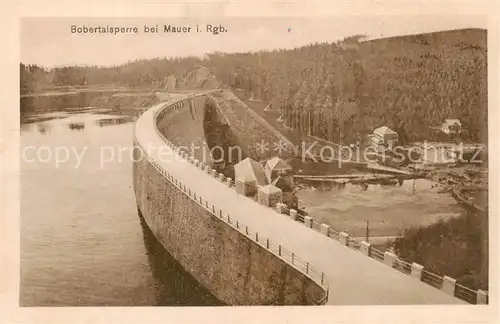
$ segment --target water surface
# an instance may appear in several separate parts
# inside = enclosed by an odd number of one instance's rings
[[[404,229],[414,226],[426,226],[441,220],[459,216],[464,212],[463,207],[459,205],[449,192],[444,192],[442,187],[438,186],[435,182],[425,179],[406,180],[400,185],[369,185],[364,187],[360,185],[347,184],[334,186],[325,190],[318,190],[311,187],[307,187],[298,191],[299,204],[304,207],[313,219],[328,224],[333,228],[341,231],[345,231],[352,236],[365,237],[368,221],[369,236],[378,237],[390,237],[402,235]]]
[[[220,305],[218,301],[202,287],[164,250],[138,216],[132,185],[131,149],[133,124],[136,116],[116,115],[107,110],[85,109],[75,109],[66,111],[28,116],[24,119],[29,122],[21,126],[21,151],[24,155],[21,162],[21,269],[20,302],[21,306],[91,306]]]

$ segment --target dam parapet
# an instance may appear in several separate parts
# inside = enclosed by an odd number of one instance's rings
[[[248,157],[258,161],[262,161],[276,156],[286,159],[294,157],[294,147],[289,141],[257,114],[243,103],[230,90],[218,90],[209,92],[204,96],[194,96],[192,104],[185,100],[180,100],[181,109],[176,109],[171,113],[168,121],[161,118],[157,121],[160,132],[185,151],[189,152],[197,159],[215,167],[227,176],[234,178],[233,166]]]
[[[224,303],[235,305],[311,305],[326,304],[328,297],[328,284],[325,275],[308,262],[301,259],[296,253],[247,224],[241,219],[225,210],[224,203],[205,198],[198,187],[201,181],[209,182],[214,190],[234,190],[234,181],[197,158],[164,136],[157,125],[189,107],[189,101],[197,98],[170,101],[144,113],[137,122],[134,138],[134,188],[138,206],[148,226],[166,249],[192,276]],[[161,161],[155,153],[151,153],[145,148],[151,144],[167,147],[171,158],[169,162]],[[196,174],[196,179],[192,179],[185,173]]]
[[[253,199],[238,193],[233,178],[218,171],[217,167],[193,154],[162,131],[167,129],[172,117],[192,111],[191,103],[197,98],[172,100],[148,111],[138,120],[136,143],[141,148],[141,138],[149,138],[154,144],[167,146],[177,162],[162,163],[157,157],[148,155],[148,163],[141,161],[134,163],[134,186],[139,207],[153,231],[170,253],[187,269],[194,269],[193,276],[226,303],[237,305],[258,304],[316,304],[325,302],[329,304],[463,304],[460,299],[473,303],[484,303],[485,291],[470,291],[453,282],[453,278],[436,276],[418,265],[405,262],[389,251],[382,252],[342,231],[336,230],[279,203],[273,208],[260,204]],[[285,297],[283,288],[276,288],[291,279],[274,264],[271,269],[257,265],[264,258],[255,256],[264,251],[282,263],[280,268],[293,269],[294,277],[292,285],[296,285],[296,279],[303,283],[298,294],[303,297]],[[241,297],[237,291],[243,286],[248,285],[252,279],[258,282],[259,289],[271,289],[272,294]],[[226,273],[235,280],[221,283],[221,273]],[[306,255],[311,258],[308,262],[298,261],[297,255]],[[197,114],[203,114],[204,103],[195,109]],[[351,288],[354,282],[363,286],[362,290]],[[169,184],[158,184],[159,178],[164,178]],[[203,138],[204,128],[195,127]],[[344,293],[329,295],[330,290]],[[190,242],[189,246],[179,244],[179,242]],[[196,229],[201,219],[204,225]],[[181,229],[171,224],[183,224]],[[258,279],[256,275],[255,269],[259,269]],[[180,192],[184,195],[182,199],[178,197]],[[199,209],[192,209],[193,203]],[[336,287],[331,287],[332,279]],[[208,265],[216,264],[215,268]],[[169,219],[177,217],[175,221]]]

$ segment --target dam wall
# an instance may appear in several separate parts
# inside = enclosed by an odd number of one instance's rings
[[[197,159],[204,162],[206,164],[213,165],[213,160],[209,144],[206,138],[204,126],[204,121],[209,119],[205,110],[206,101],[206,97],[196,97],[191,104],[185,100],[179,103],[179,109],[168,111],[168,118],[159,118],[157,121],[157,126],[160,132],[179,147],[182,147],[184,151],[192,155]],[[221,129],[224,126],[220,125]]]
[[[234,178],[233,166],[246,157],[250,157],[256,161],[264,160],[277,156],[287,159],[293,156],[292,144],[262,118],[248,107],[231,92],[226,90],[221,92],[215,91],[206,96],[193,98],[193,105],[185,101],[181,101],[179,109],[169,113],[168,119],[160,118],[158,122],[158,130],[177,146],[182,147],[183,151],[188,152],[200,161],[214,167],[225,175]]]
[[[214,96],[214,99],[227,120],[233,137],[238,139],[238,145],[246,148],[249,156],[257,161],[264,160],[278,156],[285,159],[295,156],[293,144],[284,136],[263,118],[239,99],[232,91],[226,90],[218,96]]]
[[[285,247],[268,239],[237,220],[231,220],[231,215],[225,212],[223,203],[211,203],[198,194],[195,186],[186,186],[185,180],[202,166],[212,170],[209,166],[198,161],[184,148],[180,148],[174,141],[192,141],[187,136],[193,136],[194,140],[202,141],[207,127],[204,128],[198,117],[205,115],[206,100],[201,97],[193,99],[194,108],[187,100],[173,100],[146,111],[137,122],[134,137],[133,183],[138,207],[148,226],[165,249],[200,283],[222,302],[232,305],[303,305],[324,304],[327,300],[327,284],[322,274]],[[204,171],[200,180],[215,184],[223,182],[231,187],[231,182],[222,175],[212,171],[210,175]],[[175,128],[177,122],[186,122],[186,110],[194,123],[178,124],[185,127],[184,134],[179,130],[169,130],[168,124]],[[162,160],[154,148],[161,146]],[[218,123],[224,123],[223,115],[218,115]],[[172,140],[168,136],[175,136]]]

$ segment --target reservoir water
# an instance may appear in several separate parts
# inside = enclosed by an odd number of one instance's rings
[[[65,111],[29,116],[21,127],[21,191],[21,267],[20,306],[178,306],[182,305],[197,306],[221,304],[206,290],[197,283],[163,248],[144,225],[138,215],[132,185],[131,150],[133,123],[138,113],[126,115],[116,115],[106,110],[88,109],[69,110]]]
[[[456,201],[449,192],[444,191],[442,187],[433,181],[426,179],[417,179],[415,180],[406,180],[399,184],[390,185],[372,184],[364,186],[351,184],[341,184],[322,189],[317,189],[311,186],[306,186],[297,192],[299,203],[316,221],[324,223],[339,231],[344,231],[355,237],[365,238],[367,224],[369,231],[369,238],[379,241],[384,238],[393,238],[397,236],[401,236],[405,229],[415,226],[427,226],[442,220],[459,216],[466,211]]]

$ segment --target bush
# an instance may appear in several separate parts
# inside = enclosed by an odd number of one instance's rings
[[[401,238],[397,238],[394,242],[394,248],[399,257],[409,262],[416,262],[423,265],[426,270],[441,275],[446,275],[456,279],[458,283],[473,289],[488,289],[488,226],[487,215],[476,213],[465,213],[460,216],[445,221],[441,221],[426,227],[414,227],[406,230]]]

